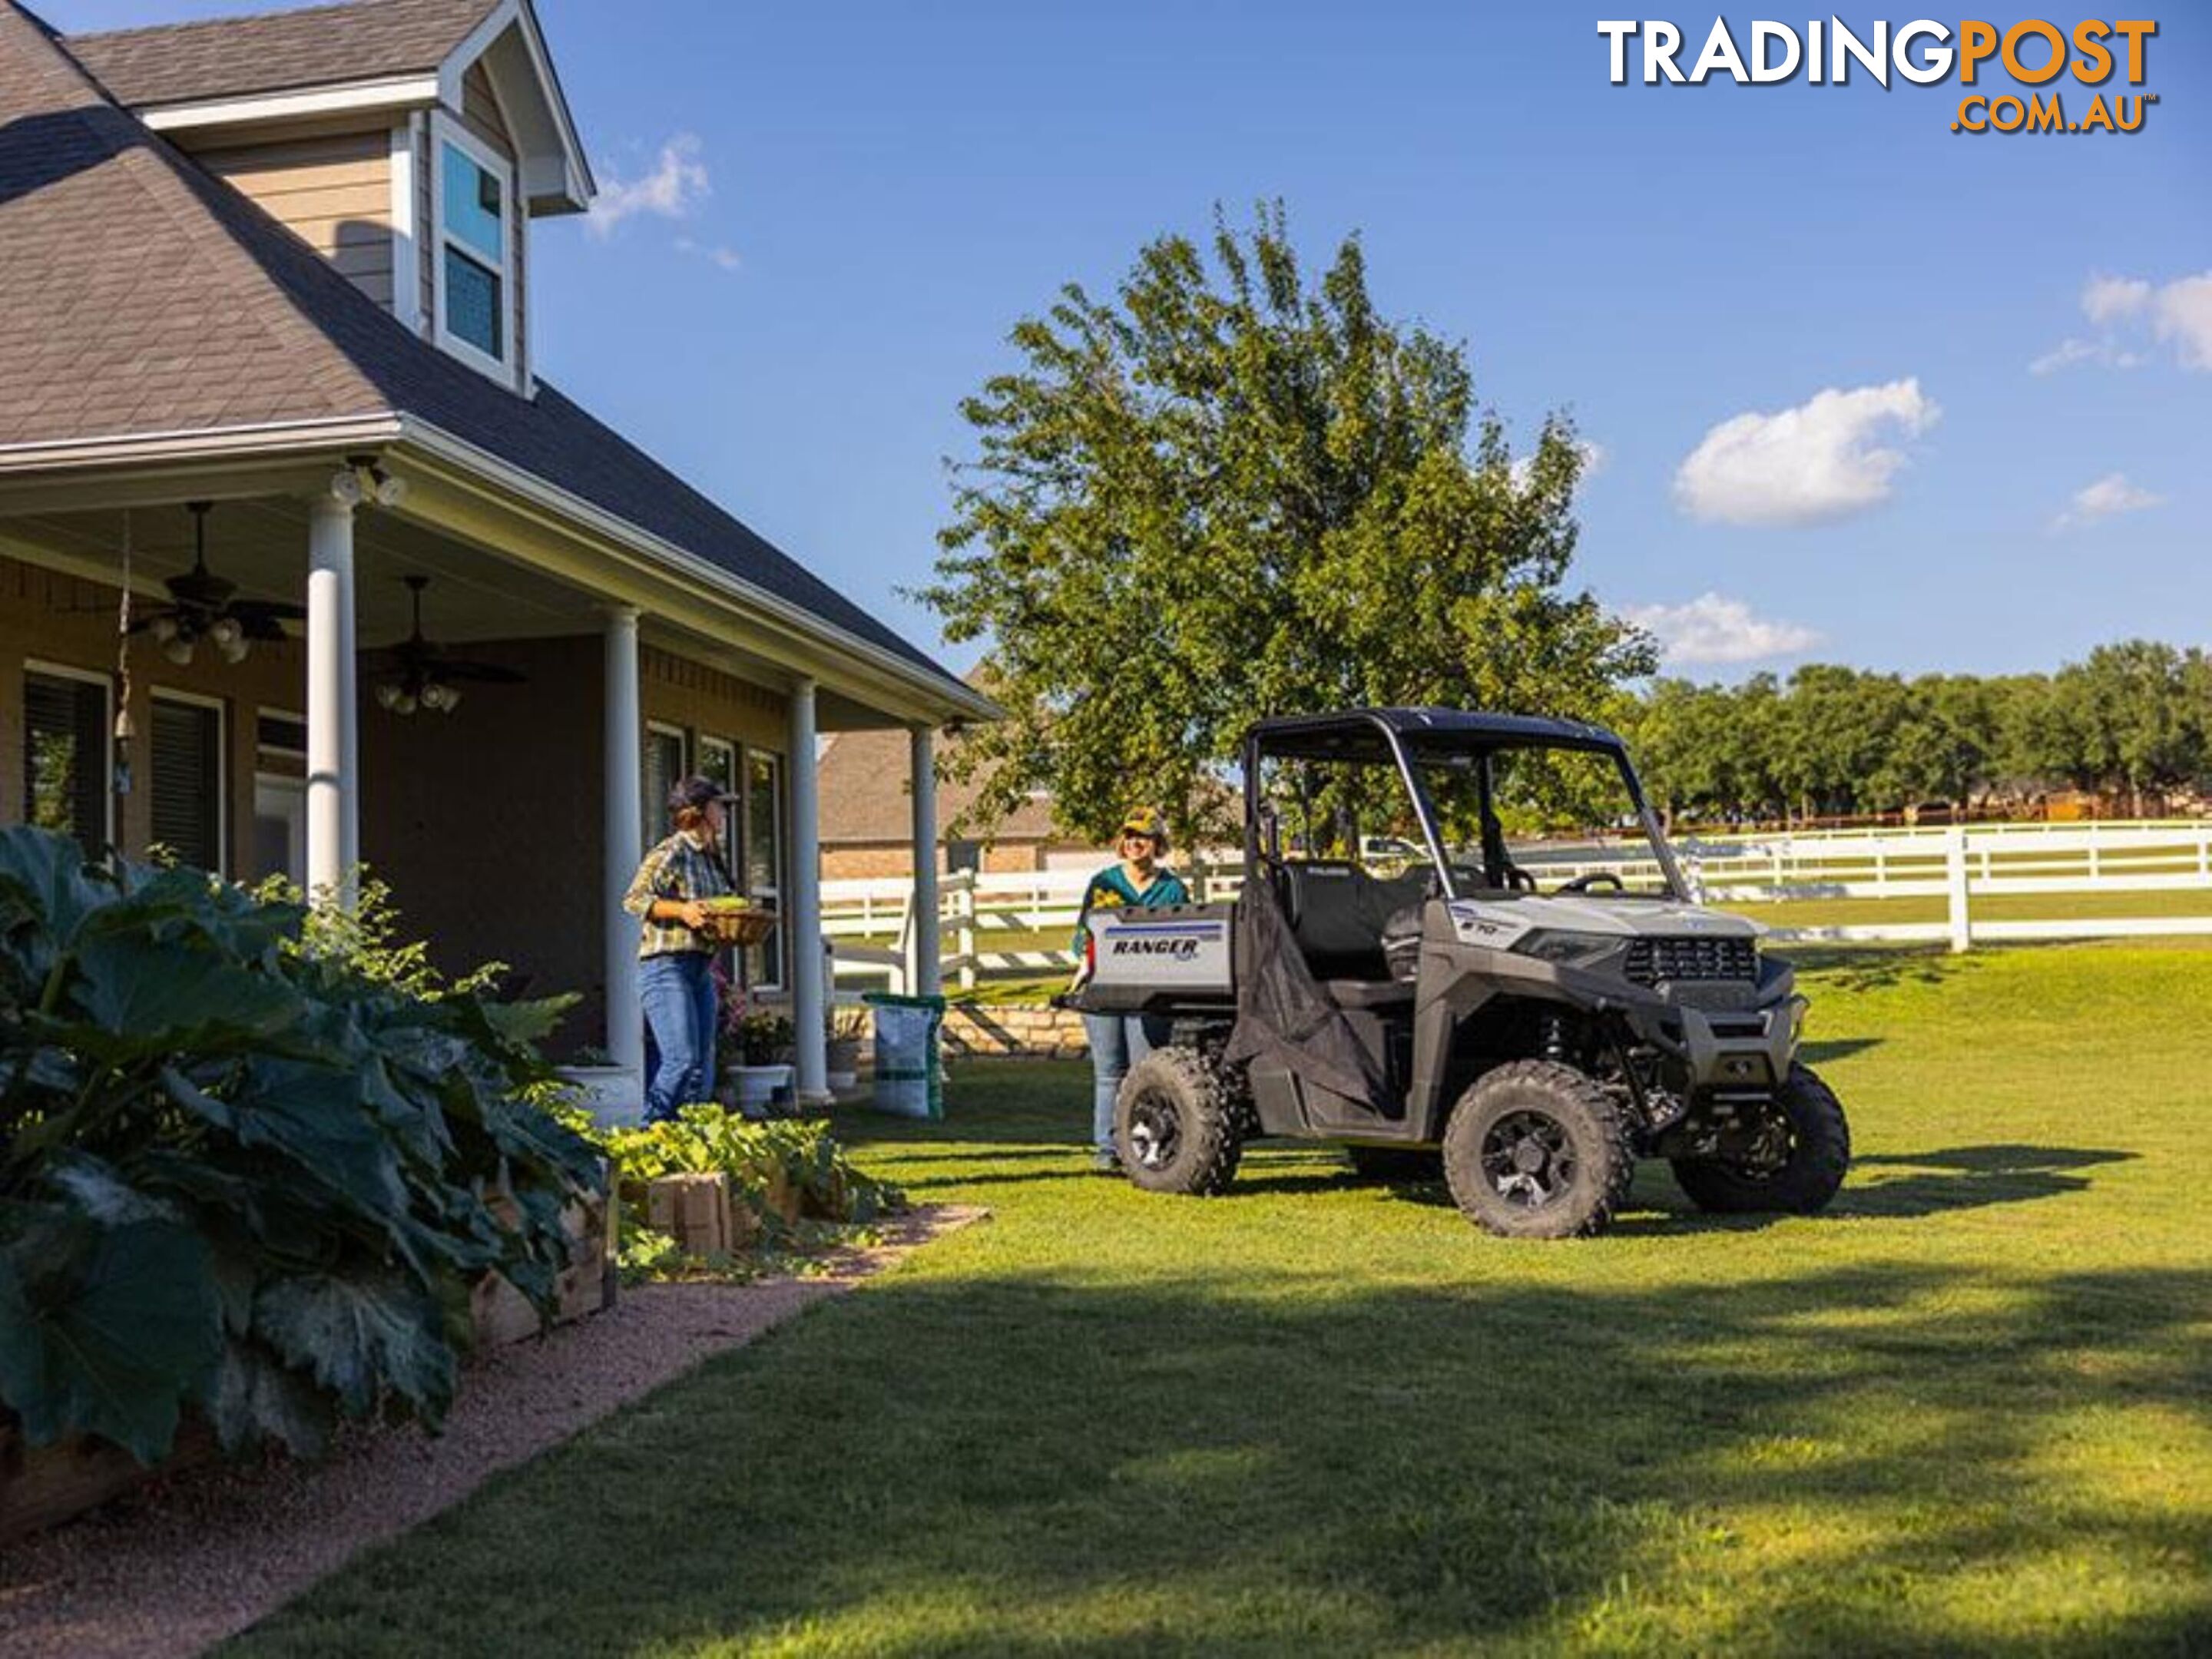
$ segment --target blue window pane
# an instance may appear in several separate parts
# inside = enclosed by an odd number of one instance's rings
[[[443,203],[447,234],[476,249],[495,265],[503,262],[501,184],[497,177],[479,166],[458,147],[447,143],[443,149]]]
[[[445,283],[446,327],[451,335],[494,358],[504,361],[501,278],[450,246],[445,249]]]

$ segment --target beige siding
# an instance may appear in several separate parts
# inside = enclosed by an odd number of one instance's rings
[[[508,128],[502,115],[488,73],[481,61],[471,67],[464,78],[462,118],[471,133],[511,162],[516,155]]]
[[[199,160],[337,264],[355,284],[388,309],[392,302],[389,132],[381,127],[373,131],[201,152]]]

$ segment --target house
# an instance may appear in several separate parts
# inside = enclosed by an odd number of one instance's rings
[[[754,987],[793,1000],[804,1092],[823,1086],[818,909],[817,734],[881,732],[927,778],[938,726],[992,715],[991,703],[542,379],[531,305],[535,222],[588,207],[593,177],[529,0],[350,0],[295,12],[64,38],[13,0],[0,3],[0,821],[35,820],[135,854],[160,842],[188,860],[242,878],[279,868],[337,893],[365,865],[447,963],[507,960],[534,993],[582,993],[568,1036],[641,1063],[633,924],[618,902],[675,775],[709,772],[738,793],[736,868],[786,925],[742,965]],[[925,790],[911,837],[935,843]]]
[[[914,872],[913,781],[896,732],[854,731],[837,734],[824,743],[820,757],[820,834],[823,875],[827,879],[906,878]],[[972,782],[942,779],[936,786],[935,822],[948,832],[939,842],[939,870],[951,872],[1026,872],[1064,867],[1095,868],[1101,856],[1097,845],[1056,829],[1048,793],[1035,793],[986,832],[963,823],[979,791]]]

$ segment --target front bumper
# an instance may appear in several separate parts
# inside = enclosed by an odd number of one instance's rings
[[[1676,1005],[1635,1009],[1628,1018],[1635,1036],[1671,1056],[1682,1066],[1687,1098],[1770,1095],[1785,1081],[1801,1036],[1808,1001],[1794,994],[1763,1006],[1731,1010],[1711,1010]]]

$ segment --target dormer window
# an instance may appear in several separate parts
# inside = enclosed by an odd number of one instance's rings
[[[441,118],[432,124],[436,228],[434,268],[436,331],[440,343],[508,385],[515,381],[514,244],[516,231],[513,167],[456,123]]]

